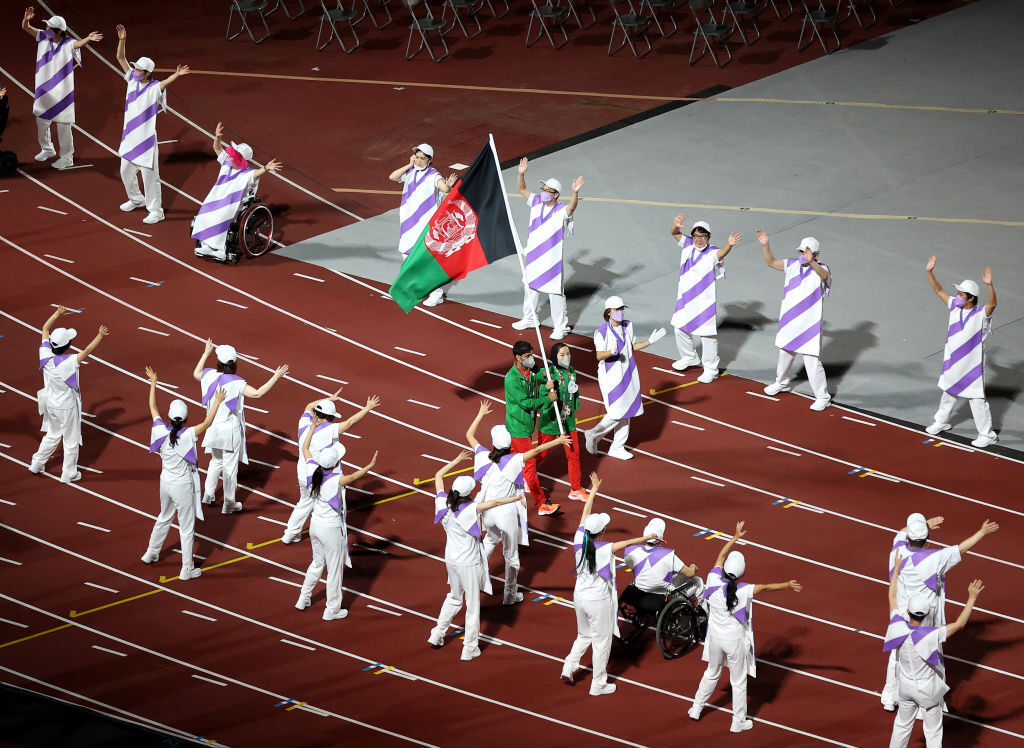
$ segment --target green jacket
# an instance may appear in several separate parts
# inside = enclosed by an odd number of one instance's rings
[[[556,414],[556,407],[562,407],[563,423],[566,434],[574,431],[577,427],[575,414],[579,406],[579,391],[569,394],[568,385],[576,382],[577,373],[571,365],[566,370],[552,364],[551,369],[552,379],[556,382],[559,400],[541,412],[539,428],[541,433],[558,436],[560,432]]]
[[[506,426],[512,438],[532,438],[535,428],[537,411],[550,411],[551,402],[545,389],[546,379],[542,370],[531,372],[529,380],[523,377],[517,366],[513,365],[505,376]]]

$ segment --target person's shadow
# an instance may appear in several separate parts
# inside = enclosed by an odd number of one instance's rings
[[[725,317],[718,323],[719,353],[722,362],[720,367],[724,369],[738,357],[739,352],[752,332],[761,331],[767,324],[776,322],[762,313],[764,306],[762,302],[756,301],[748,304],[735,303],[724,305]]]
[[[609,289],[621,278],[630,276],[643,269],[643,264],[635,263],[620,272],[611,271],[614,259],[606,256],[598,256],[588,249],[580,249],[568,263],[572,272],[566,276],[565,288],[570,324],[575,325],[580,315],[592,297],[602,289]]]
[[[829,388],[835,394],[843,378],[864,352],[878,346],[878,337],[873,333],[877,326],[875,322],[864,320],[851,329],[828,330],[828,324],[823,322],[822,337],[826,340],[820,352],[820,359],[825,370]],[[792,378],[793,383],[807,380],[806,369],[801,365]]]
[[[990,356],[986,356],[986,374],[985,391],[991,410],[994,424],[1004,425],[1007,411],[1024,388],[1024,361],[1017,361],[1007,366],[1001,366],[991,362]]]

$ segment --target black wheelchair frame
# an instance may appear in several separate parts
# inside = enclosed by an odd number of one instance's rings
[[[225,241],[226,263],[238,264],[243,254],[253,258],[263,255],[270,249],[273,239],[274,220],[272,212],[256,195],[243,202],[241,208],[229,227]],[[196,248],[200,248],[200,242],[196,241]],[[190,230],[190,235],[194,225],[194,218]]]
[[[665,595],[641,592],[634,584],[629,584],[624,590],[619,599],[618,615],[625,620],[625,625],[620,621],[620,642],[627,647],[633,645],[641,640],[648,628],[654,627],[657,645],[665,659],[677,659],[694,646],[703,642],[707,632],[707,615],[696,598],[689,595],[687,586],[682,586]]]

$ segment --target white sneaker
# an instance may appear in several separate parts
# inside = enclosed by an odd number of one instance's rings
[[[948,423],[933,422],[933,423],[924,429],[930,435],[935,435],[952,429],[952,425]]]
[[[434,649],[438,649],[442,648],[444,643],[443,636],[439,636],[432,633],[427,639],[429,645]]]
[[[592,430],[588,430],[583,432],[585,440],[585,447],[588,452],[593,455],[597,455],[597,449],[596,440],[592,436]]]
[[[562,683],[568,686],[574,686],[574,673],[569,673],[563,670],[560,675],[560,679]]]
[[[505,594],[503,601],[503,605],[514,605],[522,602],[524,598],[523,593],[517,592],[512,595]]]
[[[616,691],[616,685],[614,684],[607,683],[602,686],[595,687],[591,687],[589,694],[595,696],[606,695],[610,695]]]
[[[348,613],[348,609],[340,609],[336,611],[325,610],[323,614],[322,619],[326,621],[343,619],[347,617]]]
[[[439,305],[445,301],[445,293],[441,288],[433,290],[428,297],[423,302],[423,306],[432,307]]]
[[[554,340],[561,340],[568,336],[569,330],[565,329],[566,330],[553,330],[551,334],[549,335],[549,339]]]
[[[692,357],[690,358],[682,358],[677,360],[671,364],[671,368],[677,371],[682,371],[691,367],[700,365],[700,359],[696,357]]]
[[[971,443],[974,447],[981,448],[985,448],[995,444],[998,442],[998,437],[994,436],[990,437],[982,435],[979,435],[977,439],[973,440]]]
[[[242,512],[243,506],[241,502],[235,502],[229,503],[225,501],[222,507],[222,514],[230,514]]]
[[[740,722],[733,722],[730,728],[730,732],[737,733],[752,729],[753,723],[751,719],[746,719]]]
[[[204,494],[201,502],[205,505],[213,505],[216,500],[215,494]]]
[[[153,224],[163,221],[165,216],[162,210],[158,211],[150,211],[147,216],[143,219],[143,223],[152,225]]]
[[[281,542],[285,544],[292,544],[300,542],[302,536],[298,535],[291,536],[286,534],[281,538]]]
[[[718,370],[704,369],[702,374],[696,380],[701,383],[711,383],[718,375]]]
[[[305,610],[311,606],[311,594],[300,594],[300,596],[295,604],[295,608],[299,610]]]
[[[60,482],[67,484],[81,480],[82,476],[81,471],[76,471],[75,473],[70,475],[66,474],[62,475]]]
[[[697,721],[700,719],[702,708],[695,705],[694,704],[687,712],[688,715],[692,720]]]
[[[516,330],[523,330],[531,328],[535,326],[535,322],[532,320],[524,318],[517,321],[511,324],[511,327]]]
[[[607,453],[608,456],[621,460],[629,460],[634,458],[633,454],[624,448],[618,449],[612,448]]]
[[[202,572],[201,568],[197,568],[185,569],[183,568],[179,575],[179,580],[188,580],[200,577]]]
[[[764,395],[774,396],[782,393],[791,391],[791,387],[776,382],[763,388]]]
[[[809,406],[811,411],[822,411],[831,406],[831,402],[830,398],[818,398]]]
[[[56,150],[52,149],[42,149],[39,153],[34,156],[35,160],[41,162],[45,161],[56,156]]]
[[[135,209],[144,206],[145,202],[136,202],[129,200],[126,202],[121,204],[119,207],[120,210],[126,212],[130,212]]]
[[[460,656],[460,660],[465,661],[469,661],[480,656],[481,652],[480,647],[466,648],[464,647]]]
[[[147,552],[141,557],[141,561],[146,564],[150,564],[155,563],[158,559],[158,553],[153,553]]]
[[[73,166],[73,158],[69,156],[61,156],[58,160],[52,163],[51,166],[56,169],[65,169]]]
[[[44,466],[33,462],[28,468],[30,472],[36,474],[40,474],[44,472]]]

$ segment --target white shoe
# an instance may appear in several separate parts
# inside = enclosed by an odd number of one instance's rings
[[[179,580],[188,580],[200,577],[202,572],[201,568],[197,568],[185,569],[183,568],[179,575]]]
[[[126,202],[121,204],[119,207],[120,211],[129,212],[137,208],[144,206],[145,202],[136,202],[129,200]]]
[[[56,156],[56,151],[53,149],[46,149],[44,148],[34,157],[36,161],[43,162],[47,160]]]
[[[445,301],[445,293],[441,288],[433,290],[428,297],[423,301],[423,305],[427,307],[433,307],[439,305]]]
[[[460,660],[465,661],[469,661],[480,656],[481,652],[480,647],[466,648],[464,647],[460,656]]]
[[[285,535],[281,538],[281,542],[285,544],[292,544],[300,542],[302,536],[298,535],[291,536]]]
[[[695,705],[694,704],[687,712],[688,715],[692,720],[697,721],[700,719],[702,708]]]
[[[434,649],[438,649],[442,648],[444,643],[443,636],[438,636],[433,633],[427,639],[429,645]]]
[[[517,592],[512,595],[505,594],[503,601],[503,605],[513,605],[523,602],[524,597],[523,593]]]
[[[322,619],[326,621],[343,619],[347,617],[348,613],[348,609],[340,609],[336,611],[325,610],[323,614]]]
[[[933,423],[924,429],[930,435],[935,435],[952,429],[952,425],[948,423],[933,422]]]
[[[568,328],[563,330],[553,330],[551,334],[549,335],[549,339],[554,340],[561,340],[566,338],[569,333]]]
[[[703,383],[711,383],[718,375],[718,370],[711,370],[705,368],[702,373],[697,379],[698,382]]]
[[[241,502],[235,502],[229,503],[225,501],[222,507],[222,514],[230,514],[242,512],[243,506]]]
[[[592,436],[592,430],[588,430],[583,432],[585,440],[585,447],[588,452],[593,455],[597,455],[597,449],[596,440]]]
[[[595,687],[591,687],[589,694],[595,696],[606,695],[610,695],[616,691],[616,685],[614,684],[607,683],[602,686]]]
[[[150,211],[147,216],[143,219],[143,223],[152,225],[157,223],[163,221],[165,216],[162,210],[158,211]]]
[[[532,320],[524,318],[517,321],[511,324],[511,327],[516,330],[523,330],[528,329],[535,326],[535,322]]]
[[[730,728],[730,732],[737,733],[752,729],[753,723],[751,719],[746,719],[740,722],[734,721]]]
[[[159,558],[157,553],[153,553],[147,552],[141,557],[141,561],[146,564],[151,564],[156,562]]]
[[[60,478],[60,482],[67,484],[81,480],[82,476],[81,472],[77,471],[73,474],[65,474]]]
[[[763,388],[764,395],[774,396],[782,393],[791,391],[791,387],[776,382]]]
[[[700,359],[696,357],[690,358],[682,358],[677,360],[671,364],[671,368],[677,371],[682,371],[691,367],[700,365]]]
[[[33,462],[28,468],[30,472],[36,474],[40,474],[44,472],[44,465],[40,465]]]
[[[990,437],[982,435],[979,435],[977,439],[973,440],[971,443],[974,447],[981,448],[986,448],[997,443],[999,438],[995,436]]]
[[[311,594],[300,594],[300,596],[295,604],[295,608],[299,610],[305,610],[311,606]]]
[[[897,712],[897,706],[895,703],[891,703],[883,702],[882,705],[884,710],[888,712]]]
[[[830,398],[818,398],[809,406],[811,411],[822,411],[831,406],[831,402]]]
[[[618,449],[612,448],[607,453],[608,456],[621,460],[629,460],[634,458],[634,454],[623,448]]]
[[[61,156],[58,160],[52,163],[51,166],[56,169],[65,169],[73,166],[73,158],[69,156]]]
[[[202,503],[205,505],[213,505],[216,500],[215,494],[205,494],[202,499]]]

